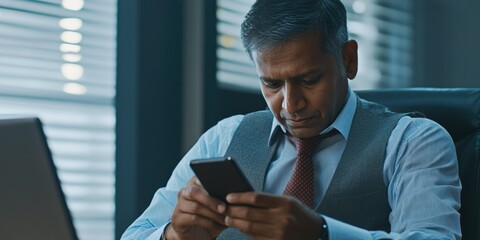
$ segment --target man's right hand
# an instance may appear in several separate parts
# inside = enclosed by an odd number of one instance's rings
[[[173,212],[171,222],[168,226],[165,232],[165,236],[167,240],[196,239],[215,239],[226,227],[224,224],[226,205],[222,202],[208,195],[208,194],[201,184],[197,177],[193,177],[187,184],[186,186],[179,191],[177,204]]]

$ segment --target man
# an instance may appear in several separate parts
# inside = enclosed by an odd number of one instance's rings
[[[224,119],[205,133],[181,161],[174,171],[166,187],[158,190],[150,206],[125,232],[122,239],[274,239],[455,239],[461,238],[459,212],[460,187],[454,146],[448,133],[437,124],[424,118],[414,118],[412,114],[394,114],[381,106],[359,99],[348,85],[348,79],[353,79],[357,72],[357,42],[348,39],[345,8],[339,0],[302,0],[294,1],[258,0],[252,7],[242,26],[242,39],[259,75],[262,93],[271,112],[262,112]],[[261,171],[259,176],[252,175],[249,180],[258,183],[260,191],[228,194],[227,204],[210,197],[188,166],[189,160],[223,156],[231,153],[239,155],[240,164],[255,170],[257,165],[264,164],[266,173]],[[306,147],[296,149],[300,143],[322,138],[318,146],[310,145],[306,148],[313,151],[313,156],[301,157]],[[255,138],[267,140],[263,144],[257,144]]]

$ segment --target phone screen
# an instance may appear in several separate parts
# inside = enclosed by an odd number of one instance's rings
[[[226,202],[226,197],[229,193],[254,191],[251,185],[246,178],[235,162],[230,156],[225,158],[221,158],[203,159],[193,160],[189,163],[192,169],[204,187],[210,195],[222,201]]]

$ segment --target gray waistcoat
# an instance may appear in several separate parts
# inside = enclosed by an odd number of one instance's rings
[[[388,232],[391,228],[388,219],[391,210],[388,202],[387,191],[383,177],[383,170],[387,141],[398,120],[407,114],[397,114],[380,105],[362,100],[358,98],[357,108],[345,149],[338,166],[322,201],[314,211],[344,222],[369,230],[383,230]],[[268,142],[273,116],[268,110],[247,114],[238,128],[227,151],[225,156],[232,156],[236,161],[254,187],[256,191],[262,191],[267,170],[276,148],[276,144],[269,147]],[[228,228],[217,239],[250,239],[236,229]]]

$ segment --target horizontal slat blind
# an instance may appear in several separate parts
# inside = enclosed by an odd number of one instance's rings
[[[351,38],[356,39],[359,43],[359,71],[355,81],[350,82],[353,89],[364,89],[384,87],[402,87],[409,86],[412,76],[412,57],[413,45],[411,0],[399,1],[377,0],[343,0],[347,10],[348,20],[347,24]],[[218,0],[217,19],[217,78],[219,85],[229,88],[251,91],[259,91],[259,82],[252,64],[242,46],[240,38],[240,25],[254,0]]]
[[[116,0],[106,0],[86,1],[80,0],[1,0],[0,5],[0,114],[36,115],[43,121],[45,130],[62,186],[67,198],[67,204],[74,218],[74,224],[80,239],[114,239],[114,224],[115,164],[114,160],[115,144],[115,110],[113,104],[115,93],[116,23]]]
[[[399,1],[379,0],[343,0],[348,12],[348,24],[349,32],[352,38],[357,40],[359,44],[359,71],[356,80],[351,82],[352,87],[358,89],[366,89],[388,87],[405,87],[410,85],[412,76],[413,28],[412,9],[412,4],[410,0]]]

